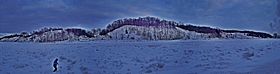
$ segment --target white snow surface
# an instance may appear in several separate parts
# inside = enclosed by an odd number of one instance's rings
[[[111,40],[84,42],[67,42],[45,43],[34,43],[25,42],[21,43],[9,42],[0,42],[0,74],[72,74],[280,74],[280,40],[268,39],[253,39],[243,40],[234,39],[230,40],[180,40],[158,41],[117,41]],[[59,59],[58,71],[54,73],[52,66],[53,61],[56,57]]]
[[[0,33],[0,38],[7,35],[10,35],[12,33]]]

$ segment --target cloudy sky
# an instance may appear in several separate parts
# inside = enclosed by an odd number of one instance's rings
[[[29,32],[35,29],[48,26],[63,27],[82,27],[90,29],[93,28],[102,28],[113,21],[120,18],[130,17],[149,16],[154,16],[166,19],[178,21],[186,23],[192,23],[196,24],[209,25],[214,27],[218,27],[230,29],[246,29],[266,31],[270,31],[269,28],[270,28],[268,24],[271,23],[276,16],[276,10],[277,4],[276,0],[0,0],[0,32],[5,33],[9,33],[25,31]]]

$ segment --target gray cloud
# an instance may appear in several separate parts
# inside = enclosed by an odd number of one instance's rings
[[[59,24],[59,26],[78,26],[92,28],[98,27],[102,27],[106,26],[110,22],[119,18],[131,17],[144,16],[155,16],[167,19],[175,20],[187,23],[191,23],[202,24],[220,27],[229,28],[251,29],[262,30],[266,30],[268,29],[267,25],[274,19],[276,10],[276,4],[275,0],[211,0],[0,0],[0,32],[11,32],[28,31],[45,26],[51,26]]]

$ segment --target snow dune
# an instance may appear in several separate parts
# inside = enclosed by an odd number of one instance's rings
[[[250,40],[190,40],[158,41],[105,41],[83,42],[68,42],[46,43],[22,43],[4,42],[0,42],[0,74],[52,74],[52,63],[55,58],[59,58],[59,67],[56,74],[144,74],[210,74],[257,74],[280,74],[280,56],[277,55],[280,53],[280,40],[268,40],[252,39]]]

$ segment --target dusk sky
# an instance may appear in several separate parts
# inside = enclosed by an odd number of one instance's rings
[[[268,24],[270,24],[276,16],[276,10],[277,4],[276,0],[0,0],[0,33],[9,33],[20,32],[25,31],[30,32],[33,30],[43,27],[55,26],[56,27],[81,27],[89,29],[94,28],[104,28],[108,24],[117,19],[122,18],[132,17],[147,16],[154,16],[165,19],[179,21],[185,23],[192,23],[196,24],[209,25],[214,27],[218,27],[230,29],[245,29],[265,31],[269,32],[270,28]]]

